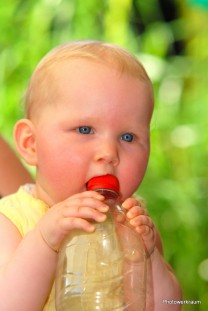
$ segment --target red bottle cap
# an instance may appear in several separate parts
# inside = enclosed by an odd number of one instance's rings
[[[94,177],[88,181],[87,186],[87,190],[105,189],[108,189],[113,190],[117,192],[119,192],[119,182],[117,178],[114,175],[108,174],[107,175],[99,176]]]

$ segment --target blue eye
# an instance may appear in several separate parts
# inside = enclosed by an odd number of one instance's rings
[[[129,133],[126,133],[121,136],[121,140],[123,140],[127,142],[132,142],[134,138],[133,134]]]
[[[92,128],[88,126],[82,126],[77,129],[79,133],[84,134],[91,134],[92,132]]]

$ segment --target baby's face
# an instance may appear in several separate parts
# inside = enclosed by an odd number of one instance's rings
[[[80,59],[69,63],[63,62],[54,73],[54,81],[50,87],[52,102],[47,105],[41,113],[39,120],[35,123],[38,166],[37,175],[37,185],[40,194],[46,193],[54,203],[61,201],[72,195],[86,190],[86,184],[89,179],[98,175],[113,174],[117,176],[120,182],[122,199],[132,195],[142,181],[147,166],[149,154],[149,124],[152,111],[151,92],[148,84],[136,78],[126,74],[121,74],[109,67],[88,60]]]

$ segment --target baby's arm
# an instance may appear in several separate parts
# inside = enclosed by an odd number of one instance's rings
[[[108,208],[103,202],[103,197],[94,192],[88,191],[72,197],[58,204],[51,207],[34,229],[29,232],[23,239],[16,227],[4,215],[0,214],[0,311],[41,311],[45,304],[51,289],[53,283],[55,270],[57,262],[57,253],[62,241],[71,230],[78,228],[88,232],[95,229],[86,219],[93,219],[100,222],[105,220],[106,216],[103,214]]]
[[[0,310],[5,311],[38,311],[42,310],[51,287],[56,264],[57,253],[56,253],[47,247],[38,234],[36,230],[33,230],[27,234],[23,239],[19,232],[12,222],[3,215],[0,214]]]
[[[122,205],[127,212],[127,217],[129,222],[141,236],[148,255],[147,266],[147,302],[146,310],[163,311],[167,311],[167,305],[163,304],[163,300],[181,300],[181,290],[178,282],[171,268],[163,258],[163,254],[162,243],[160,235],[148,213],[144,206],[138,201],[134,198],[127,198]],[[170,309],[176,311],[181,310],[180,305],[172,305]]]

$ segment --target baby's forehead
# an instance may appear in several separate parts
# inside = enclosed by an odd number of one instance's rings
[[[111,81],[115,79],[127,79],[132,81],[132,85],[136,83],[138,86],[144,84],[148,87],[142,88],[146,92],[151,92],[151,85],[148,80],[145,80],[139,76],[131,72],[124,70],[116,65],[103,61],[99,61],[86,58],[75,58],[68,60],[64,60],[51,64],[50,68],[46,68],[46,73],[43,78],[45,81],[45,86],[47,89],[48,94],[54,94],[58,88],[62,91],[64,86],[69,89],[73,86],[75,86],[79,89],[79,93],[81,91],[79,88],[80,86],[88,88],[90,81],[94,80],[105,81],[106,78]],[[85,83],[80,83],[84,80]]]
[[[124,76],[131,79],[135,79],[139,83],[144,83],[149,87],[145,90],[151,90],[151,82],[147,79],[140,75],[136,72],[133,72],[127,68],[124,68],[116,63],[109,63],[104,60],[100,60],[82,57],[75,57],[73,58],[58,60],[60,61],[50,62],[42,71],[42,77],[40,77],[36,80],[42,81],[46,89],[47,86],[47,92],[53,92],[53,88],[55,88],[63,82],[67,81],[69,82],[68,86],[70,89],[70,85],[83,79],[86,81],[85,85],[87,86],[88,82],[93,78],[91,77],[96,77],[96,79],[100,79],[104,76],[108,76],[109,80],[115,79],[119,79]]]
[[[51,94],[54,94],[53,87],[56,88],[56,82],[59,83],[59,78],[63,79],[63,75],[61,75],[63,68],[73,72],[76,68],[75,63],[81,69],[81,64],[88,63],[89,67],[93,68],[99,64],[106,67],[120,75],[127,74],[147,83],[150,90],[151,88],[151,82],[145,70],[140,62],[131,54],[117,47],[113,47],[105,46],[102,51],[98,45],[93,49],[89,46],[84,50],[79,46],[77,50],[73,50],[73,47],[67,45],[63,47],[59,47],[45,56],[40,62],[32,75],[26,96],[26,114],[28,115],[34,109],[30,109],[34,106],[44,105],[47,101],[51,99]],[[69,78],[73,80],[73,73]]]

